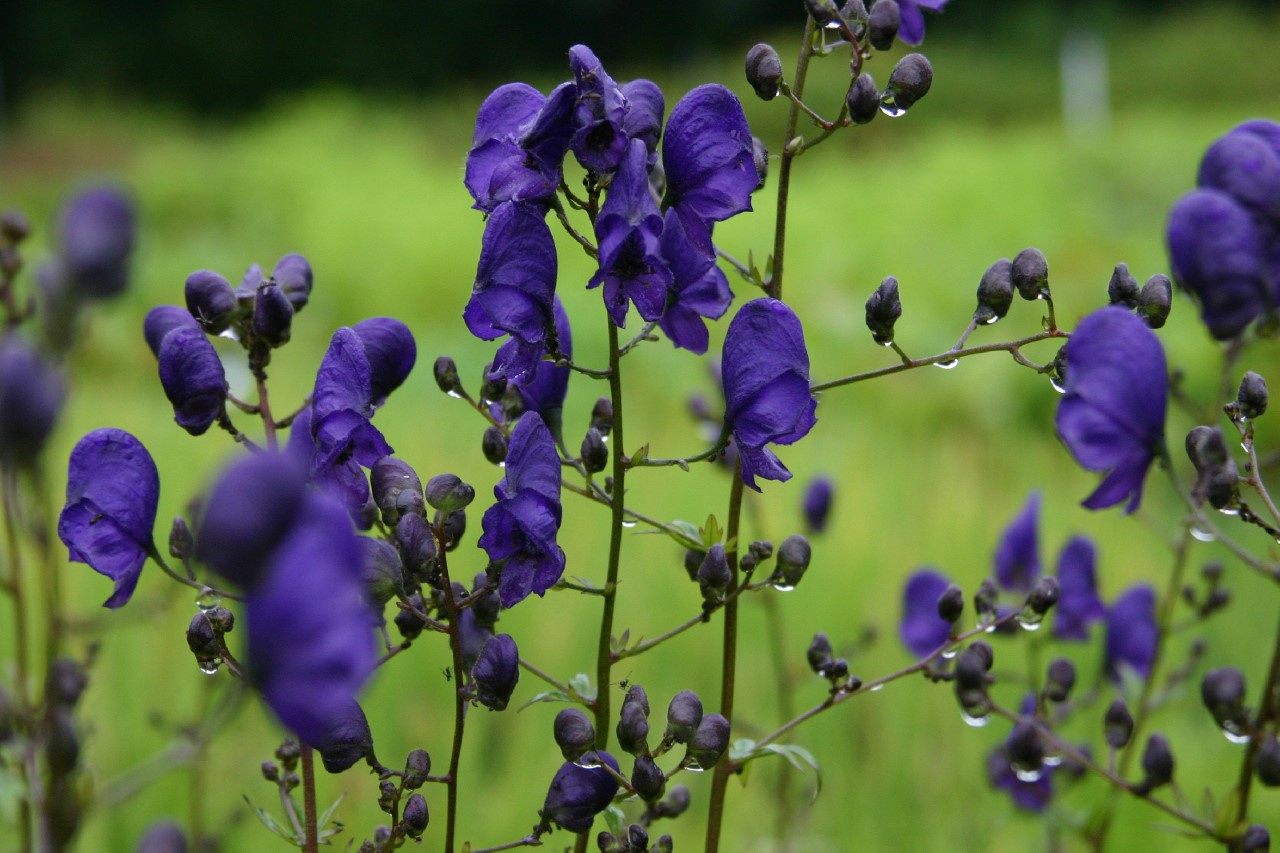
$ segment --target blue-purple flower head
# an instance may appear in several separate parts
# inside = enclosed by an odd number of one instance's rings
[[[1146,473],[1163,444],[1168,382],[1164,352],[1158,339],[1141,319],[1121,307],[1111,306],[1095,311],[1080,322],[1066,347],[1065,392],[1056,414],[1056,430],[1077,462],[1089,471],[1106,472],[1101,484],[1082,504],[1089,509],[1103,509],[1128,500],[1124,512],[1132,512],[1139,504]]]
[[[724,342],[721,372],[726,404],[725,427],[732,435],[741,456],[741,467],[744,484],[759,491],[755,477],[783,481],[793,476],[766,444],[791,444],[805,436],[816,422],[816,401],[810,391],[808,356],[800,320],[784,302],[770,298],[761,298],[744,304],[731,323]]]
[[[110,297],[120,293],[127,287],[130,256],[134,247],[136,230],[136,215],[132,202],[125,194],[114,188],[100,187],[86,190],[73,197],[62,209],[57,233],[59,269],[76,290],[91,297]]]
[[[158,471],[149,453],[135,437],[123,430],[104,428],[89,433],[78,442],[69,458],[66,502],[59,518],[58,536],[68,548],[71,561],[84,563],[115,581],[115,591],[103,604],[115,609],[127,603],[133,594],[146,558],[154,552],[153,531],[159,496]]]
[[[66,385],[61,373],[55,365],[32,346],[16,334],[9,333],[0,338],[0,466],[8,469],[34,466],[56,422],[66,396]]]
[[[1097,593],[1096,584],[1096,549],[1092,542],[1086,538],[1078,536],[1069,540],[1060,553],[1057,568],[1057,576],[1059,587],[1059,597],[1054,609],[1053,634],[1056,639],[1087,640],[1089,626],[1105,616],[1105,608]]]
[[[669,208],[665,215],[659,250],[670,271],[671,279],[666,309],[658,325],[675,346],[700,355],[707,351],[709,340],[705,319],[718,319],[724,315],[734,298],[727,279],[713,255],[708,255],[691,242],[675,210]]]
[[[1202,158],[1198,175],[1198,189],[1181,197],[1170,212],[1167,235],[1174,278],[1197,298],[1203,318],[1213,337],[1225,341],[1243,332],[1254,320],[1272,313],[1280,302],[1280,125],[1257,119],[1240,125],[1213,143]]]
[[[950,0],[898,0],[900,23],[898,31],[898,37],[904,44],[916,46],[922,43],[925,35],[925,23],[923,11],[941,12]]]
[[[1158,638],[1158,631],[1155,618],[1155,591],[1148,585],[1142,584],[1130,588],[1120,595],[1107,611],[1104,667],[1109,678],[1118,683],[1125,672],[1129,671],[1144,679],[1150,676]]]
[[[486,511],[482,520],[483,532],[477,544],[486,551],[491,562],[500,566],[498,593],[504,607],[512,607],[532,593],[542,595],[560,579],[565,566],[565,554],[556,541],[562,513],[560,501],[561,474],[559,458],[550,432],[539,416],[531,412],[522,416],[511,436],[503,479],[493,489],[497,502]]]
[[[571,83],[562,84],[547,97],[524,83],[511,83],[498,88],[481,104],[474,131],[472,148],[468,155],[464,182],[475,201],[475,209],[491,212],[505,202],[547,205],[554,195],[561,180],[562,165],[573,131],[573,115],[576,87]]]
[[[574,111],[574,131],[570,141],[570,148],[583,167],[599,174],[609,173],[615,170],[628,148],[628,138],[622,126],[630,106],[620,87],[605,70],[601,62],[589,48],[580,44],[572,46],[569,52],[570,67],[577,87],[577,95]]]
[[[149,312],[144,323],[144,335],[157,358],[162,387],[174,410],[175,421],[192,435],[204,434],[223,412],[228,385],[221,360],[202,328],[189,312],[175,306],[158,306]]]
[[[540,360],[531,373],[511,384],[520,395],[524,411],[536,412],[555,434],[559,433],[563,408],[571,372],[571,367],[557,365],[552,360]],[[572,334],[567,313],[557,295],[553,299],[554,326],[556,330],[558,354],[570,359],[573,353]]]
[[[922,658],[934,652],[946,642],[951,633],[952,625],[938,614],[938,602],[943,593],[950,585],[949,579],[933,569],[920,569],[910,577],[904,589],[902,618],[899,629],[902,642],[914,656]]]
[[[1038,515],[1040,504],[1039,492],[1033,492],[1022,510],[1005,530],[998,545],[994,560],[996,580],[1003,589],[1028,594],[1042,571],[1039,553],[1038,530]]]

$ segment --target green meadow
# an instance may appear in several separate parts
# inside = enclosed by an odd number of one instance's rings
[[[140,328],[151,305],[181,302],[185,276],[206,267],[237,281],[245,268],[299,250],[315,268],[315,292],[268,371],[276,409],[303,401],[333,329],[379,314],[402,318],[418,337],[419,367],[375,419],[394,449],[424,477],[451,471],[476,487],[469,532],[450,563],[466,579],[485,567],[475,542],[485,501],[501,474],[479,452],[484,420],[436,388],[429,367],[438,354],[452,355],[472,390],[494,346],[470,337],[463,322],[484,224],[461,183],[475,110],[486,91],[464,86],[426,101],[382,100],[331,89],[287,99],[252,117],[215,121],[140,105],[47,92],[29,102],[0,137],[0,207],[21,207],[38,228],[25,281],[44,253],[57,205],[77,186],[104,179],[128,186],[140,206],[140,238],[130,293],[93,311],[71,364],[72,394],[47,456],[51,512],[56,511],[69,450],[84,431],[111,424],[134,432],[156,457],[162,484],[157,539],[238,449],[224,432],[193,439],[174,425]],[[874,345],[863,323],[863,302],[886,275],[898,277],[904,309],[896,340],[913,358],[945,351],[968,324],[980,275],[993,260],[1035,245],[1047,254],[1057,315],[1065,328],[1102,303],[1114,264],[1125,261],[1139,281],[1168,268],[1162,229],[1170,204],[1193,185],[1199,156],[1211,141],[1245,118],[1280,116],[1280,15],[1224,11],[1214,16],[1114,22],[1106,37],[1111,87],[1106,120],[1083,126],[1061,115],[1056,33],[1031,17],[980,42],[948,37],[944,23],[930,20],[933,91],[907,115],[841,134],[799,159],[792,188],[785,296],[804,322],[816,383],[895,363],[894,353]],[[1052,431],[1057,395],[1045,378],[996,353],[825,392],[812,435],[778,453],[796,477],[749,496],[744,536],[778,541],[801,529],[800,497],[814,475],[833,475],[838,489],[830,531],[813,539],[813,566],[795,591],[748,597],[743,608],[735,737],[759,736],[826,697],[825,682],[809,674],[803,654],[814,632],[823,630],[864,680],[912,663],[897,637],[903,579],[917,566],[936,565],[971,593],[989,572],[998,535],[1035,489],[1042,493],[1041,550],[1048,570],[1068,537],[1083,532],[1099,543],[1099,582],[1107,600],[1137,581],[1166,585],[1181,507],[1163,471],[1152,470],[1141,512],[1130,518],[1080,508],[1098,478],[1075,465]],[[95,805],[80,835],[79,850],[131,850],[150,821],[164,816],[217,834],[224,850],[264,850],[272,840],[243,801],[277,810],[275,789],[257,773],[283,735],[259,701],[236,693],[229,674],[201,675],[184,642],[193,596],[149,566],[129,607],[101,610],[111,583],[79,563],[61,566],[73,622],[70,648],[96,651],[84,705],[86,791]],[[976,730],[963,724],[949,686],[906,678],[819,716],[788,737],[820,759],[822,784],[774,759],[758,761],[729,793],[730,850],[766,851],[1078,849],[1067,830],[1112,796],[1097,778],[1062,787],[1047,820],[1022,814],[986,783],[985,755],[1008,734],[1007,723]],[[1233,600],[1227,612],[1175,635],[1165,660],[1178,667],[1201,640],[1204,656],[1146,730],[1166,732],[1176,753],[1180,794],[1199,809],[1208,786],[1220,796],[1234,783],[1242,749],[1221,737],[1198,699],[1199,675],[1210,666],[1239,665],[1256,688],[1264,676],[1278,615],[1276,590],[1210,543],[1193,550],[1194,566],[1224,558]],[[509,710],[472,709],[462,770],[462,837],[479,847],[515,840],[531,828],[560,755],[550,735],[556,704],[523,705],[544,687],[524,672]],[[397,768],[410,748],[427,748],[442,773],[453,727],[445,642],[427,636],[376,672],[365,700],[380,761]],[[706,448],[687,407],[694,393],[720,404],[707,362],[660,341],[642,345],[624,360],[628,451],[648,442],[655,457],[688,456]],[[625,543],[617,625],[634,639],[661,633],[700,612],[700,597],[672,540],[636,528]],[[562,680],[594,668],[597,599],[557,590],[502,617],[524,656]],[[1056,642],[1043,631],[1021,642],[995,638],[998,697],[1015,706],[1029,669],[1067,653],[1079,664],[1078,695],[1095,694],[1062,734],[1097,746],[1113,687],[1099,678],[1101,628],[1087,646]],[[675,691],[693,688],[712,711],[719,692],[720,622],[716,619],[614,670],[647,690],[657,719]],[[662,520],[725,518],[730,477],[706,462],[691,469],[640,469],[629,478],[628,505]],[[662,69],[609,68],[616,78],[653,77],[674,103],[682,91],[707,80],[723,81],[742,97],[757,136],[779,150],[786,104],[753,99],[735,54]],[[606,319],[586,256],[561,234],[560,293],[574,322],[575,360],[595,368],[607,364]],[[1162,339],[1191,399],[1208,400],[1217,388],[1221,354],[1180,292]],[[602,582],[608,546],[608,511],[565,493],[567,575]],[[319,780],[322,804],[346,796],[336,812],[356,845],[380,823],[374,778],[356,769]],[[771,175],[752,212],[717,228],[717,242],[729,255],[762,263],[772,246],[776,183]],[[1165,816],[1134,800],[1119,800],[1113,850],[1202,847],[1159,829]],[[700,850],[710,778],[681,773],[694,801],[685,817],[653,826],[674,836],[677,850]],[[575,374],[564,413],[566,441],[575,448],[606,385]],[[1003,341],[1039,331],[1045,305],[1018,300],[1004,321],[976,331],[972,343]],[[814,63],[811,90],[818,110],[835,114],[845,56]],[[1280,346],[1259,345],[1241,367],[1280,377]],[[237,351],[220,343],[234,392],[251,398],[249,378]],[[1256,819],[1280,829],[1280,796],[1261,788],[1253,799]],[[424,849],[442,844],[443,788],[425,790],[433,814]],[[1171,448],[1201,419],[1172,408],[1167,435]],[[219,721],[208,745],[194,747],[188,733],[210,717]],[[1275,452],[1280,428],[1262,419],[1258,445]],[[1275,544],[1243,528],[1236,535],[1262,554]],[[773,38],[789,64],[796,34]],[[1025,353],[1039,363],[1054,358],[1052,343]],[[746,282],[731,278],[739,303],[754,296]],[[883,85],[891,64],[877,57],[871,71]],[[572,842],[559,831],[545,842],[556,850]],[[712,325],[714,355],[728,322]]]

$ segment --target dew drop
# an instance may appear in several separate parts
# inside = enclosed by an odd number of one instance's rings
[[[592,751],[588,751],[578,758],[574,763],[578,766],[585,769],[593,769],[601,766],[601,762],[596,752]]]
[[[1235,516],[1239,514],[1239,508],[1227,506],[1219,509],[1218,511],[1223,514],[1230,516]]]
[[[1042,775],[1042,769],[1029,770],[1013,767],[1014,772],[1019,781],[1027,783],[1033,783],[1039,781]]]
[[[505,460],[498,463],[498,467],[501,468],[506,468],[506,464]]]
[[[704,772],[705,770],[696,760],[690,757],[683,764],[685,770],[693,772]]]
[[[1021,628],[1028,631],[1035,631],[1039,630],[1043,623],[1043,614],[1037,613],[1028,606],[1017,616],[1016,620]]]
[[[1250,735],[1246,732],[1242,731],[1238,725],[1230,721],[1221,728],[1222,733],[1227,740],[1234,744],[1247,744],[1250,740]]]
[[[212,659],[201,660],[197,662],[200,670],[203,674],[211,676],[216,674],[219,670],[222,663],[221,658],[210,658]]]
[[[892,93],[887,92],[882,97],[880,101],[880,109],[882,113],[889,117],[894,118],[902,116],[906,113],[906,109],[898,106],[896,99]]]
[[[452,390],[446,392],[449,397],[457,399],[462,399],[462,395],[459,392]]]
[[[957,654],[957,650],[953,648],[941,653],[941,657],[944,659],[950,660],[955,658]]]
[[[208,612],[221,605],[221,598],[219,594],[212,589],[204,588],[197,596],[195,602],[198,609],[203,612]]]
[[[933,366],[946,370],[954,369],[958,364],[958,359],[951,359],[953,360],[935,362]]]
[[[893,342],[891,339],[887,341],[879,342],[879,345],[883,347],[888,348],[892,346]]]
[[[996,323],[1000,318],[994,315],[987,319],[981,320],[981,324],[986,325],[992,325]]]
[[[875,685],[870,688],[870,692],[879,692],[883,690],[885,686],[884,682]]]
[[[1197,524],[1192,526],[1189,531],[1193,538],[1202,542],[1211,542],[1215,541],[1216,537],[1214,533],[1206,527]]]
[[[789,592],[795,589],[795,584],[788,584],[784,582],[780,582],[772,584],[773,589],[779,592]]]
[[[1065,387],[1057,377],[1050,376],[1050,382],[1051,386],[1057,393],[1061,394],[1065,393]]]
[[[1056,767],[1062,764],[1064,759],[1062,755],[1054,754],[1048,754],[1043,757],[1042,762],[1045,767]]]
[[[636,527],[637,523],[634,519],[626,519],[621,522],[621,526],[628,529]]]
[[[991,722],[989,714],[984,714],[980,716],[973,716],[962,710],[961,717],[966,724],[974,728],[981,728],[986,726]]]

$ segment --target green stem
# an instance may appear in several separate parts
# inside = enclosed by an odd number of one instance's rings
[[[314,756],[311,746],[305,743],[300,743],[302,782],[304,802],[303,826],[304,830],[304,853],[318,853],[318,836],[315,783]]]
[[[610,502],[611,510],[610,542],[606,578],[602,596],[604,600],[600,631],[598,637],[596,674],[597,696],[595,711],[596,747],[602,750],[608,746],[611,716],[610,699],[608,690],[613,659],[611,645],[616,604],[616,589],[618,580],[625,516],[625,480],[627,461],[624,454],[623,403],[620,369],[620,353],[618,328],[609,320],[610,373],[609,384],[614,415],[613,436],[611,447],[613,486]]]
[[[797,152],[791,146],[791,141],[796,135],[801,110],[800,106],[807,74],[808,65],[812,54],[815,23],[812,16],[807,16],[795,72],[789,94],[791,100],[780,159],[772,272],[766,286],[766,295],[775,298],[781,298],[783,279],[786,225],[792,164]]]
[[[11,470],[2,473],[2,514],[9,566],[8,588],[13,602],[13,627],[16,653],[15,666],[19,705],[23,709],[28,708],[28,676],[30,663],[26,603],[24,596],[24,570],[14,517],[16,512],[17,490],[16,476]]]
[[[1247,818],[1255,758],[1264,739],[1264,730],[1268,724],[1276,718],[1280,689],[1280,629],[1278,629],[1266,680],[1264,684],[1261,705],[1251,728],[1250,737],[1241,766],[1238,785],[1239,797],[1237,815],[1237,822],[1243,823]]]
[[[457,826],[458,778],[467,706],[467,691],[462,653],[459,609],[449,574],[443,530],[436,531],[442,585],[445,595],[445,602],[449,617],[449,638],[455,682],[455,711],[454,728],[447,782],[447,803],[445,853],[454,853]]]

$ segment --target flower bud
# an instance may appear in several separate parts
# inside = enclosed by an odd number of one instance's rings
[[[186,853],[190,849],[186,838],[181,827],[171,821],[158,821],[150,826],[139,843],[135,853]]]
[[[1026,607],[1036,615],[1043,616],[1057,603],[1060,593],[1059,585],[1056,578],[1051,576],[1042,576],[1035,583],[1026,601]]]
[[[964,597],[962,589],[957,585],[951,584],[943,592],[937,601],[937,611],[940,618],[954,625],[962,617],[964,606]]]
[[[64,776],[72,772],[78,764],[81,747],[70,707],[54,706],[46,717],[45,752],[50,774],[56,777]]]
[[[366,537],[359,537],[361,556],[362,583],[367,597],[378,611],[390,600],[404,595],[404,574],[400,556],[396,548],[385,540]]]
[[[1236,401],[1240,416],[1247,419],[1256,419],[1266,412],[1268,401],[1268,393],[1265,379],[1258,373],[1249,370],[1244,376],[1240,384]]]
[[[997,611],[996,606],[998,591],[993,581],[989,578],[984,578],[974,596],[974,605],[980,623],[986,624],[995,619]]]
[[[405,788],[411,790],[415,790],[425,784],[430,773],[432,764],[430,754],[422,749],[414,749],[407,755],[402,781]]]
[[[673,853],[674,845],[672,837],[668,834],[664,834],[658,838],[652,849],[652,853]]]
[[[703,706],[697,694],[686,689],[677,694],[670,702],[667,714],[667,727],[664,740],[684,744],[689,742],[696,733],[703,717]]]
[[[192,618],[188,628],[186,637],[189,648],[199,663],[203,664],[221,659],[221,650],[217,635],[210,621],[205,613],[199,611]]]
[[[690,804],[690,793],[685,785],[675,785],[668,793],[665,799],[660,802],[655,808],[655,815],[666,818],[675,818],[687,811]]]
[[[850,119],[854,124],[863,125],[873,120],[880,113],[880,94],[872,75],[864,71],[855,79],[846,96],[846,107]]]
[[[594,748],[596,735],[592,722],[583,712],[576,708],[567,708],[560,711],[555,718],[553,726],[555,740],[565,760],[576,763],[585,754]]]
[[[402,638],[406,640],[412,640],[417,638],[426,626],[426,622],[415,612],[408,610],[400,610],[394,618],[394,622]],[[416,594],[409,597],[409,603],[419,611],[423,610],[424,603],[420,595]]]
[[[955,670],[955,691],[957,700],[967,718],[983,719],[989,715],[991,708],[987,693],[987,685],[991,680],[988,673],[993,663],[993,652],[990,646],[984,642],[978,640],[960,652],[956,659]]]
[[[1149,278],[1142,288],[1138,302],[1138,314],[1151,329],[1158,329],[1163,327],[1171,311],[1172,286],[1168,277],[1162,274],[1155,274]]]
[[[814,637],[807,651],[807,660],[812,671],[819,675],[825,675],[826,670],[833,660],[833,649],[826,634],[819,631]]]
[[[609,452],[603,437],[597,428],[591,427],[587,432],[582,442],[580,452],[583,465],[588,472],[593,474],[603,471],[609,463]]]
[[[885,51],[891,49],[898,32],[901,20],[899,7],[896,0],[876,0],[875,4],[871,7],[868,20],[869,41],[876,50]]]
[[[1146,794],[1172,781],[1175,768],[1175,762],[1166,738],[1160,734],[1153,734],[1147,739],[1142,758],[1142,766],[1144,773],[1144,778],[1137,788],[1139,793]]]
[[[184,519],[180,516],[176,516],[171,527],[168,543],[169,555],[175,559],[182,560],[192,555],[194,551],[194,538],[189,527]]]
[[[697,575],[705,556],[702,552],[695,549],[687,549],[684,554],[683,565],[691,581],[698,581]]]
[[[294,310],[286,295],[275,284],[266,284],[258,288],[254,299],[253,320],[253,332],[258,339],[274,349],[282,346],[290,340],[291,326]]]
[[[1110,304],[1114,305],[1119,304],[1127,308],[1133,309],[1138,307],[1140,298],[1140,289],[1136,280],[1130,273],[1126,264],[1122,262],[1116,265],[1108,285],[1108,296]]]
[[[1055,702],[1064,702],[1068,699],[1076,678],[1076,669],[1071,660],[1066,658],[1056,658],[1049,665],[1043,695],[1047,700]]]
[[[474,500],[475,495],[474,488],[453,474],[441,474],[430,479],[425,490],[425,497],[428,504],[434,508],[444,513],[450,513],[465,508]]]
[[[1252,824],[1245,831],[1241,839],[1241,853],[1270,853],[1270,835],[1268,830],[1260,824]]]
[[[504,463],[508,452],[508,441],[500,428],[491,425],[485,430],[482,440],[482,452],[487,461],[495,465],[500,465]]]
[[[809,14],[820,27],[835,21],[838,14],[838,9],[832,0],[804,0],[805,6]]]
[[[769,159],[770,155],[767,146],[759,137],[752,136],[752,149],[753,161],[759,178],[759,182],[756,189],[764,188],[769,169]]]
[[[590,426],[598,430],[603,437],[607,437],[613,428],[614,418],[614,413],[611,399],[604,397],[599,397],[593,407],[591,415]]]
[[[761,100],[770,101],[778,94],[779,84],[782,78],[782,65],[777,52],[770,44],[760,43],[752,47],[748,52],[745,63],[746,79]]]
[[[282,256],[273,269],[272,279],[291,304],[295,313],[302,310],[308,302],[313,283],[313,270],[305,257],[295,252]]]
[[[617,780],[603,767],[584,768],[572,763],[564,763],[553,778],[540,814],[544,821],[553,822],[564,830],[577,833],[589,830],[595,816],[606,809],[611,803],[619,787]],[[609,753],[599,752],[600,759],[617,773],[619,768],[617,760]]]
[[[624,699],[624,704],[638,704],[642,709],[644,715],[647,718],[650,712],[650,707],[646,692],[640,684],[635,684],[630,686]]]
[[[434,378],[441,391],[452,396],[461,396],[463,390],[456,364],[450,356],[441,356],[436,359],[433,369]]]
[[[412,574],[428,577],[436,567],[438,558],[436,537],[424,517],[416,513],[406,513],[400,519],[396,527],[396,539],[405,569]]]
[[[775,575],[781,579],[781,587],[792,588],[799,584],[811,561],[811,545],[805,537],[799,534],[792,534],[779,547],[777,553]]]
[[[206,333],[214,335],[219,334],[228,328],[239,309],[237,298],[229,282],[222,276],[215,272],[207,270],[198,270],[187,277],[185,284],[185,299],[188,311]]]
[[[648,853],[649,845],[649,839],[647,831],[638,824],[632,824],[627,830],[629,850],[638,853]]]
[[[395,783],[389,779],[383,779],[379,785],[379,794],[378,803],[381,810],[389,814],[393,811],[399,802],[400,792]]]
[[[723,544],[716,543],[708,550],[698,570],[697,579],[705,595],[710,591],[723,591],[732,580],[732,573],[728,565]]]
[[[264,779],[269,782],[278,783],[280,778],[279,773],[279,768],[277,764],[271,761],[265,761],[260,764],[260,769]]]
[[[29,221],[21,211],[14,209],[9,209],[0,214],[0,235],[8,242],[12,244],[20,243],[30,235],[31,229]]]
[[[974,316],[975,320],[982,324],[991,324],[1003,318],[1007,313],[1012,303],[1014,288],[1012,273],[1012,264],[1007,258],[1001,258],[992,264],[983,275],[977,290],[977,306]]]
[[[51,663],[46,677],[45,694],[46,703],[71,709],[76,705],[88,684],[88,677],[82,665],[76,661],[68,658],[58,658]]]
[[[1199,475],[1193,494],[1202,500],[1207,500],[1215,509],[1222,509],[1238,502],[1239,494],[1239,482],[1238,469],[1227,448],[1221,429],[1217,427],[1198,426],[1189,431],[1185,444],[1186,450]]]
[[[1134,725],[1134,721],[1124,700],[1117,698],[1109,707],[1104,717],[1104,732],[1105,740],[1112,749],[1121,749],[1127,744],[1132,736]]]
[[[877,289],[865,303],[865,322],[872,335],[875,342],[882,345],[887,345],[893,341],[895,323],[902,313],[902,308],[899,296],[897,280],[891,276],[885,278]]]
[[[629,853],[627,844],[620,840],[610,832],[603,831],[597,835],[597,847],[600,853]]]
[[[446,552],[451,552],[456,549],[466,531],[466,515],[464,509],[458,509],[446,514],[437,511],[435,518],[435,524],[443,530],[444,545]]]
[[[716,764],[729,745],[730,740],[730,725],[727,719],[721,715],[713,713],[704,716],[688,746],[688,756],[686,760],[692,769],[708,770]]]
[[[1012,262],[1011,277],[1014,285],[1023,299],[1033,301],[1048,294],[1048,274],[1047,259],[1038,248],[1030,247],[1019,252]]]
[[[665,790],[666,779],[663,772],[647,753],[636,756],[631,777],[632,786],[645,802],[652,803],[661,798]]]
[[[620,748],[630,754],[635,755],[648,752],[647,739],[649,728],[647,717],[642,707],[637,703],[623,703],[616,731]]]
[[[517,645],[509,635],[503,634],[491,638],[484,646],[472,672],[472,676],[476,684],[478,701],[493,710],[500,711],[506,708],[519,678],[519,661]]]
[[[492,363],[486,365],[481,379],[480,394],[481,400],[487,403],[501,401],[507,388],[508,382],[505,377],[491,374]]]
[[[1245,678],[1241,671],[1233,667],[1222,667],[1213,669],[1206,673],[1202,680],[1201,689],[1202,700],[1219,726],[1235,734],[1241,733],[1248,724],[1248,715],[1243,704],[1247,694]]]
[[[1011,766],[1016,772],[1035,773],[1042,770],[1045,751],[1043,742],[1039,732],[1033,723],[1026,721],[1020,721],[1014,727],[1006,742]]]
[[[58,229],[59,256],[66,274],[76,290],[90,297],[99,298],[118,295],[127,287],[129,258],[134,247],[136,228],[136,215],[131,201],[119,191],[111,188],[99,187],[83,191],[69,201],[62,209]]]
[[[0,465],[21,468],[34,466],[54,427],[66,396],[66,384],[59,368],[16,334],[8,333],[0,337]]]
[[[382,456],[370,470],[369,478],[373,500],[381,511],[383,522],[389,526],[396,526],[405,512],[420,512],[424,500],[421,480],[409,464],[394,456]]]
[[[1260,782],[1267,787],[1275,787],[1280,786],[1280,742],[1273,733],[1265,737],[1255,758],[1254,768]]]
[[[899,60],[891,73],[888,85],[881,101],[882,107],[896,111],[906,111],[929,92],[932,80],[932,68],[927,58],[920,53],[911,53]]]
[[[422,794],[414,793],[409,798],[404,807],[402,814],[402,825],[409,836],[413,838],[419,838],[428,825],[429,821],[429,815],[427,803]]]

